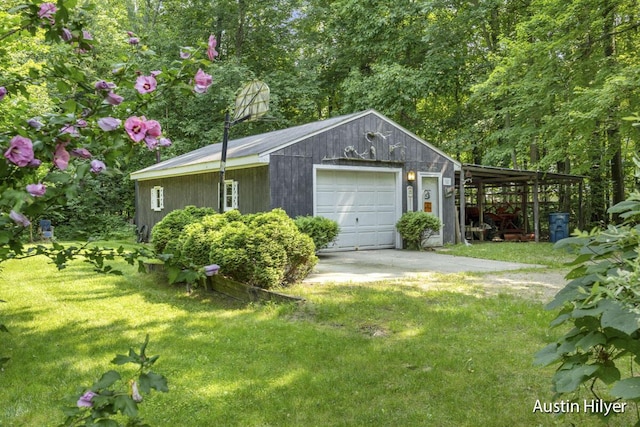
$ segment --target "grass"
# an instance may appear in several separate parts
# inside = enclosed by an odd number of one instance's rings
[[[0,297],[8,302],[2,306],[2,320],[12,333],[2,335],[0,354],[13,357],[0,376],[0,426],[55,426],[65,419],[60,408],[79,386],[88,386],[109,368],[115,354],[125,354],[130,346],[138,347],[148,332],[151,338],[147,354],[160,354],[155,370],[169,377],[170,393],[156,394],[141,405],[142,416],[152,426],[426,426],[600,425],[595,418],[577,414],[562,418],[532,412],[536,400],[551,402],[550,379],[553,369],[532,367],[533,354],[557,337],[547,326],[555,314],[544,311],[541,303],[505,295],[483,297],[475,295],[471,285],[460,275],[440,276],[441,286],[455,291],[427,290],[417,282],[398,283],[297,285],[286,291],[307,298],[305,305],[245,305],[208,293],[185,294],[183,288],[169,287],[159,276],[139,274],[124,265],[125,276],[96,276],[88,265],[77,261],[61,273],[40,258],[7,262],[0,276]],[[631,425],[629,413],[611,425]]]
[[[470,246],[462,245],[448,246],[443,250],[452,255],[503,261],[545,265],[551,268],[559,268],[566,267],[564,264],[573,260],[575,257],[568,253],[561,250],[554,250],[553,243],[543,242],[538,243],[530,242],[474,242]]]

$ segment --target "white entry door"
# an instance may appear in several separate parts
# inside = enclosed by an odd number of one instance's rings
[[[441,174],[420,173],[418,186],[419,198],[418,209],[422,211],[430,213],[439,218],[443,225],[442,198],[441,184],[442,178]],[[424,243],[427,246],[443,246],[443,234],[442,229],[433,235]]]
[[[377,170],[373,168],[334,168],[316,168],[315,176],[314,215],[325,217],[336,221],[340,227],[340,233],[334,245],[327,249],[342,250],[397,248],[398,240],[395,225],[400,215],[400,173],[395,170]]]

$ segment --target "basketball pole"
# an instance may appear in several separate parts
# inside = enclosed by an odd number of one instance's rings
[[[229,129],[233,126],[246,120],[255,120],[263,116],[268,110],[268,106],[269,88],[265,83],[255,80],[241,88],[236,100],[236,106],[235,117],[232,122],[229,110],[226,111],[225,116],[224,129],[221,153],[219,176],[219,213],[223,215],[225,206],[225,173],[228,147]],[[250,93],[256,83],[258,86],[254,93]],[[247,101],[249,95],[251,99]]]
[[[229,133],[229,129],[236,124],[242,122],[251,118],[251,114],[245,116],[239,119],[231,121],[229,111],[226,111],[225,117],[223,137],[221,155],[219,176],[220,174],[219,185],[219,213],[223,214],[225,205],[224,201],[225,185],[225,173],[227,153]]]

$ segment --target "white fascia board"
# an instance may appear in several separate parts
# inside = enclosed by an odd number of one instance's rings
[[[205,173],[212,172],[216,172],[220,170],[220,160],[210,162],[193,164],[158,170],[143,171],[135,172],[130,174],[130,179],[142,181],[147,180]],[[263,166],[269,163],[269,158],[264,156],[253,155],[245,157],[230,159],[226,162],[226,170],[238,169],[252,167]]]

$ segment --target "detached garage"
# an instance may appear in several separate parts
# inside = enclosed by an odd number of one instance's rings
[[[238,209],[243,213],[252,213],[282,208],[292,217],[303,215],[325,216],[338,222],[341,232],[332,250],[402,248],[402,242],[394,227],[403,212],[421,209],[439,216],[444,225],[440,235],[434,237],[434,244],[454,243],[456,239],[455,174],[460,172],[460,164],[418,137],[375,111],[369,110],[295,127],[229,141],[223,195],[224,209]],[[213,144],[130,174],[136,182],[136,224],[149,230],[169,212],[190,205],[218,209],[221,144]]]

